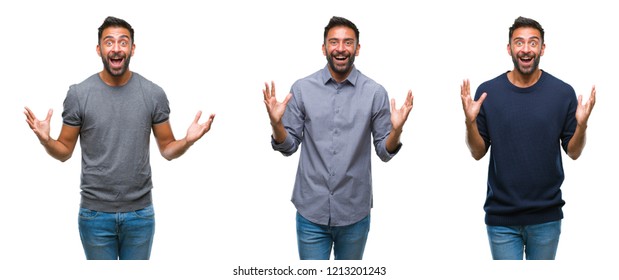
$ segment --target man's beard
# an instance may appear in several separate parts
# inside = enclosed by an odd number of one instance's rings
[[[331,69],[335,72],[339,74],[347,74],[350,70],[354,64],[355,56],[351,54],[348,58],[348,61],[344,67],[345,68],[338,68],[335,63],[334,60],[335,60],[331,54],[327,56],[328,63]]]
[[[512,55],[512,59],[514,66],[514,67],[520,74],[525,75],[531,75],[534,71],[538,69],[540,61],[540,56],[535,56],[533,59],[533,63],[530,68],[525,69],[521,67],[520,66],[519,62],[519,58],[516,54],[516,56]]]
[[[112,70],[109,64],[108,58],[106,58],[102,55],[101,54],[103,65],[104,63],[104,68],[110,75],[115,77],[119,77],[125,74],[125,73],[129,67],[130,60],[131,56],[125,56],[124,59],[122,67],[118,70]],[[115,58],[118,56],[112,56]]]

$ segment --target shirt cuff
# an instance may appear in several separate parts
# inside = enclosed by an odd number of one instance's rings
[[[271,134],[271,140],[272,148],[277,151],[283,151],[281,152],[289,151],[294,145],[294,141],[290,135],[289,132],[288,134],[283,142],[278,144],[278,142],[277,144]]]

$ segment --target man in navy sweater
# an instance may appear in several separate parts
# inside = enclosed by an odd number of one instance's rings
[[[561,229],[562,207],[565,203],[562,199],[560,187],[564,179],[561,154],[561,148],[574,160],[580,156],[585,145],[587,122],[595,103],[595,87],[593,87],[588,101],[583,105],[581,96],[576,97],[575,91],[571,86],[539,68],[540,57],[544,55],[544,30],[538,22],[532,19],[518,17],[509,30],[508,53],[511,57],[515,68],[479,85],[473,101],[470,95],[470,82],[466,79],[461,86],[461,96],[467,132],[466,142],[473,157],[478,160],[484,157],[491,145],[487,186],[487,196],[484,208],[486,213],[485,220],[493,259],[523,259],[523,254],[529,259],[555,259]]]

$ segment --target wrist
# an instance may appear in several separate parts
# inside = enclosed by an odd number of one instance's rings
[[[49,136],[48,135],[47,139],[39,139],[41,145],[44,145],[42,146],[47,147],[49,144],[51,140],[51,137]]]
[[[582,129],[587,129],[588,125],[585,123],[586,124],[577,123],[577,127],[580,127]]]
[[[465,118],[465,123],[467,126],[471,126],[476,125],[476,119],[470,120],[467,118]]]

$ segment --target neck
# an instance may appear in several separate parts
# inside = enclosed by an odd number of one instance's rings
[[[333,79],[338,83],[340,83],[344,81],[348,77],[352,70],[352,66],[346,73],[342,74],[334,71],[329,67],[329,71]]]
[[[539,69],[534,70],[531,74],[524,74],[520,73],[517,69],[514,69],[506,74],[508,78],[511,83],[518,87],[524,88],[529,87],[535,84],[540,78],[542,73],[541,69],[537,68]]]
[[[111,75],[108,71],[104,70],[99,73],[99,76],[104,83],[110,86],[122,86],[128,83],[128,82],[132,76],[132,72],[127,69],[123,75],[119,76],[115,76]]]

